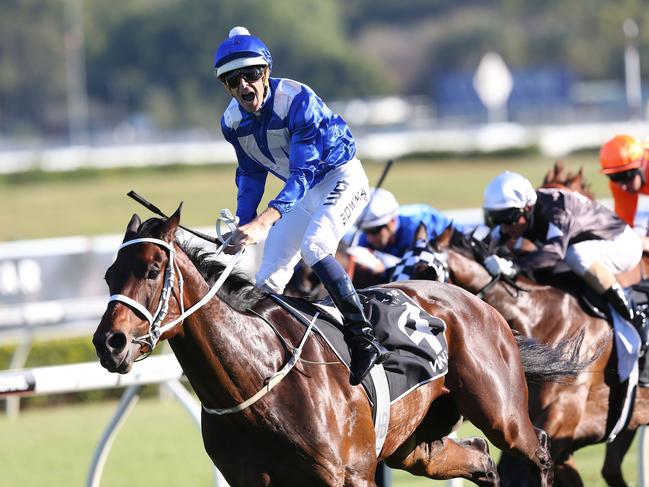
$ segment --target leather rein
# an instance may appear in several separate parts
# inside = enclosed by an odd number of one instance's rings
[[[132,342],[140,345],[143,354],[135,360],[142,360],[150,355],[163,334],[178,324],[182,325],[185,319],[210,301],[219,290],[238,262],[244,251],[245,247],[238,251],[230,261],[210,290],[196,303],[184,311],[183,296],[183,281],[182,274],[175,258],[176,251],[173,245],[161,239],[144,237],[123,242],[119,247],[118,251],[127,246],[145,243],[157,244],[168,252],[168,263],[165,273],[165,280],[155,314],[151,314],[147,308],[136,300],[122,294],[115,294],[110,296],[108,302],[121,302],[144,317],[149,323],[148,333],[139,337],[133,338]],[[223,415],[241,412],[256,402],[273,389],[290,371],[300,359],[304,345],[319,315],[317,312],[307,327],[298,347],[294,347],[293,354],[280,370],[276,372],[268,379],[260,390],[243,402],[228,408],[209,408],[202,404],[203,409],[207,414]],[[217,225],[217,232],[222,243],[216,253],[217,257],[229,243],[238,222],[229,211],[222,210],[220,219]],[[171,321],[162,324],[168,312],[169,302],[174,289],[174,281],[178,280],[179,293],[178,300],[181,312],[179,316]],[[224,240],[220,231],[221,223],[230,231],[230,236]]]
[[[175,259],[176,251],[173,245],[161,239],[144,237],[126,241],[121,244],[118,250],[133,245],[145,243],[152,243],[161,247],[166,250],[168,257],[168,264],[165,271],[164,284],[160,296],[155,314],[151,314],[145,306],[128,296],[121,294],[114,294],[109,297],[108,303],[115,301],[123,303],[142,316],[149,322],[149,332],[139,337],[133,338],[131,342],[139,344],[143,351],[141,356],[136,361],[142,360],[150,355],[163,334],[178,324],[182,324],[186,318],[205,305],[219,290],[238,262],[245,249],[244,247],[236,253],[209,291],[196,303],[184,311],[184,283],[182,275]],[[172,321],[162,324],[168,312],[169,304],[174,288],[174,282],[178,280],[179,295],[177,300],[180,308],[180,315]],[[231,232],[236,226],[236,219],[232,217],[230,213],[222,211],[220,220]],[[223,243],[216,253],[217,257],[229,242],[231,236],[223,241]],[[219,231],[220,225],[217,225],[217,231]]]

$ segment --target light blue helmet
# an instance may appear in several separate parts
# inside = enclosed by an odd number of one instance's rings
[[[219,46],[214,59],[214,70],[217,77],[229,72],[243,67],[265,65],[272,68],[272,57],[267,47],[261,40],[254,36],[250,35],[249,31],[244,27],[234,27],[229,33],[229,37]]]

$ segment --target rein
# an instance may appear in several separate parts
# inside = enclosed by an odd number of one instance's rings
[[[222,416],[223,415],[241,412],[256,402],[273,389],[291,370],[299,360],[305,343],[319,315],[318,311],[309,324],[298,346],[294,349],[294,353],[284,366],[280,370],[276,372],[269,378],[264,386],[256,393],[241,403],[229,408],[217,409],[219,408],[209,408],[204,405],[201,406],[206,413]]]
[[[521,287],[515,282],[514,278],[509,277],[502,274],[497,275],[492,277],[492,279],[483,287],[478,291],[475,295],[481,299],[483,299],[486,293],[497,283],[502,280],[503,281],[510,286],[515,289],[515,293],[510,290],[508,286],[504,286],[504,288],[513,298],[517,299],[520,292],[528,292],[530,291]]]
[[[185,311],[184,309],[183,278],[175,258],[176,251],[173,245],[161,239],[153,238],[138,238],[121,243],[118,251],[127,246],[143,243],[152,243],[160,246],[168,252],[168,263],[165,273],[165,280],[156,311],[153,316],[144,305],[129,297],[121,294],[110,295],[108,302],[118,301],[126,305],[144,317],[149,323],[149,330],[147,334],[133,339],[132,342],[139,344],[144,351],[137,361],[142,360],[150,355],[163,334],[178,324],[183,323],[186,318],[202,307],[213,298],[235,267],[243,253],[245,248],[238,251],[228,264],[210,290],[200,300]],[[178,300],[181,313],[176,319],[161,325],[167,314],[170,299],[173,292],[176,272],[178,276],[179,293]],[[235,229],[236,219],[232,218],[230,214],[222,211],[220,221],[231,229]],[[226,239],[216,253],[217,257],[229,242],[230,238]],[[217,232],[221,238],[219,229],[221,225],[217,225]]]
[[[185,311],[183,301],[183,280],[181,271],[175,259],[176,251],[173,245],[161,239],[145,237],[122,242],[118,250],[135,244],[148,243],[159,245],[168,252],[168,263],[165,273],[165,280],[155,314],[151,314],[147,308],[137,301],[125,295],[115,294],[110,296],[108,302],[118,301],[124,304],[143,316],[149,323],[149,332],[142,336],[132,339],[132,343],[137,343],[144,351],[137,361],[142,360],[150,355],[163,334],[178,324],[182,324],[184,320],[211,300],[229,276],[245,251],[245,247],[238,251],[228,264],[212,287],[200,300]],[[294,348],[293,355],[281,369],[273,374],[259,391],[245,401],[232,407],[222,409],[208,408],[202,404],[203,409],[207,414],[223,415],[241,412],[256,402],[273,389],[292,369],[300,359],[304,346],[319,315],[316,313],[307,328],[298,346]],[[216,253],[217,257],[229,243],[238,222],[229,212],[223,210],[216,226],[217,233],[223,243]],[[162,325],[168,311],[170,298],[173,293],[176,272],[178,276],[179,293],[178,300],[181,312],[178,317]],[[230,236],[224,240],[221,231],[222,223],[230,232]],[[273,326],[272,328],[283,339]]]

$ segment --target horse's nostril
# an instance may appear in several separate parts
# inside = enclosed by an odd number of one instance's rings
[[[108,339],[107,344],[108,349],[112,351],[120,351],[124,349],[127,343],[126,335],[124,333],[116,332],[111,335]]]

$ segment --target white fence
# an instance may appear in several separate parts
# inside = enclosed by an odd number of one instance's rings
[[[488,152],[520,148],[536,147],[542,153],[550,157],[562,157],[576,150],[597,148],[615,133],[627,133],[644,139],[649,132],[649,123],[640,121],[561,125],[529,126],[507,123],[451,128],[428,128],[408,127],[385,129],[378,131],[360,131],[355,135],[359,157],[380,160],[395,158],[414,153],[437,152]],[[74,146],[0,151],[0,174],[33,170],[56,171],[74,170],[80,168],[135,167],[176,164],[233,163],[236,159],[232,146],[223,139],[198,141],[96,146]]]
[[[101,438],[96,447],[87,477],[86,487],[99,487],[104,466],[113,441],[125,419],[138,399],[141,386],[148,384],[160,384],[169,390],[188,412],[200,429],[200,405],[179,381],[182,375],[182,369],[173,355],[152,356],[146,360],[136,363],[130,373],[125,375],[113,374],[102,368],[98,362],[45,367],[30,369],[11,370],[0,373],[0,398],[14,398],[22,396],[64,393],[111,388],[126,387],[115,413],[109,422]],[[216,487],[228,487],[219,471],[214,469],[214,481]]]

